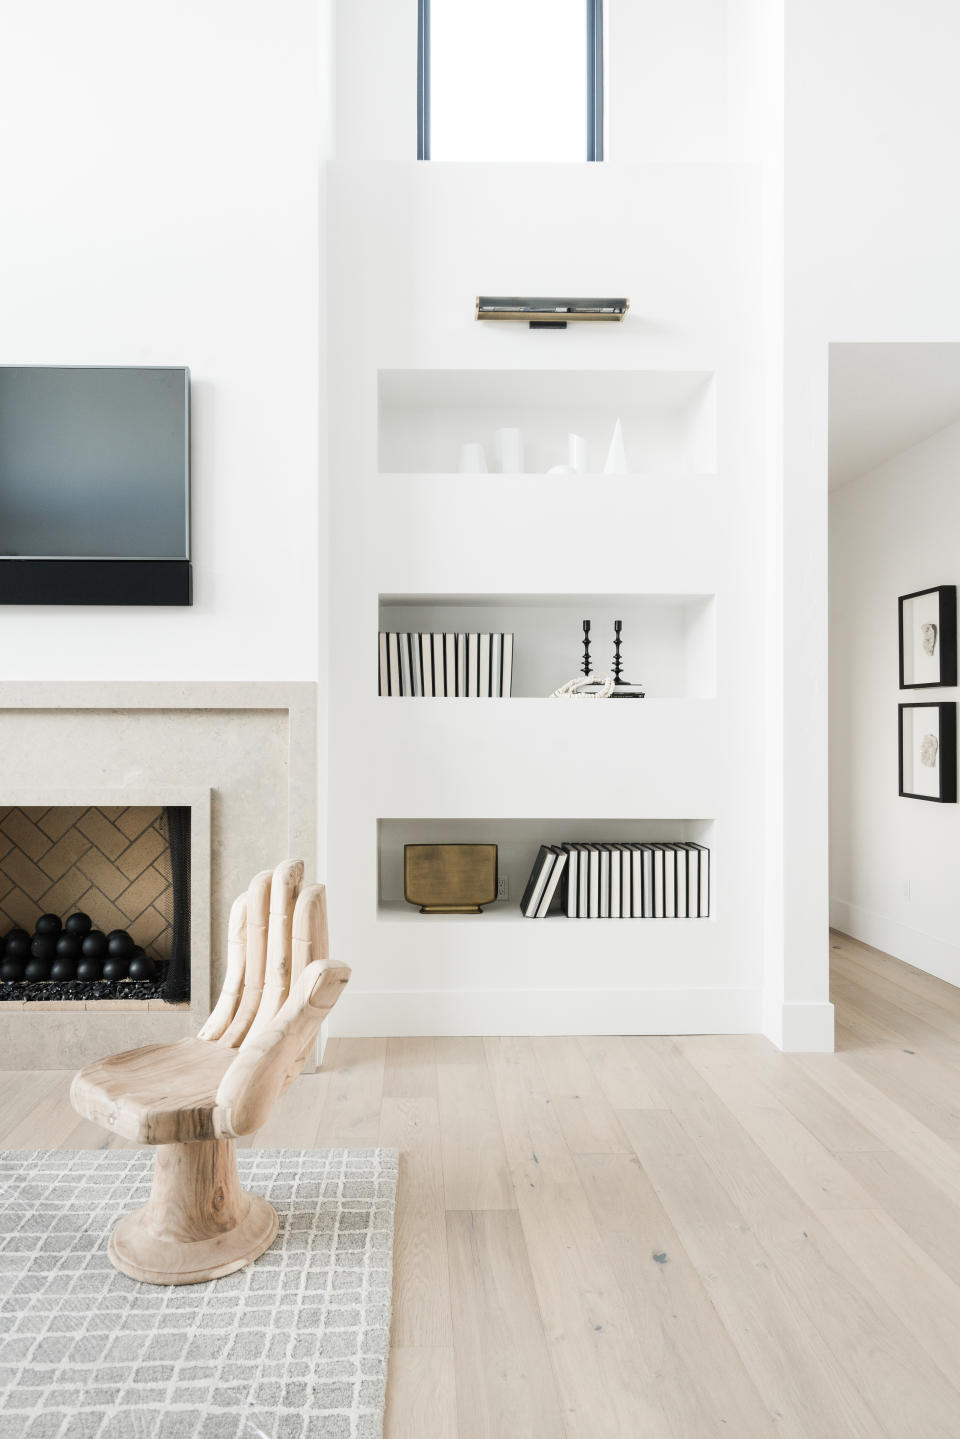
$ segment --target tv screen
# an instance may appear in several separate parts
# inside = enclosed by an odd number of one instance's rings
[[[0,366],[0,557],[20,559],[189,560],[189,371],[185,368],[69,368]]]

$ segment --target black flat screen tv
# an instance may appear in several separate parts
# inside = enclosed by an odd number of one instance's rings
[[[82,367],[0,366],[0,604],[118,604],[187,605],[191,603],[190,530],[190,374],[186,367]]]

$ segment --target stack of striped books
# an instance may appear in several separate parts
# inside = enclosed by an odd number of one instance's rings
[[[513,634],[379,632],[379,695],[394,697],[509,697],[511,693],[513,660]]]
[[[573,918],[707,918],[710,912],[710,850],[694,842],[606,843],[569,843],[557,846],[541,845],[520,904],[522,916],[541,919],[554,912]]]

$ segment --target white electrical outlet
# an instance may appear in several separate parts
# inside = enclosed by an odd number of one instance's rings
[[[497,886],[497,900],[508,900],[508,879],[506,875],[499,875]]]

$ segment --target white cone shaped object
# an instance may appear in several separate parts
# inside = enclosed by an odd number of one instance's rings
[[[518,428],[508,427],[499,429],[495,433],[495,447],[500,473],[524,473],[523,436]]]
[[[630,473],[625,448],[622,426],[620,419],[618,418],[615,425],[604,469],[604,474],[617,474],[624,475]]]

